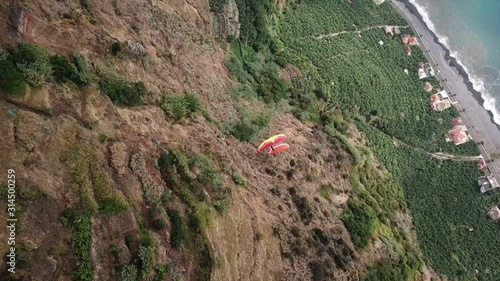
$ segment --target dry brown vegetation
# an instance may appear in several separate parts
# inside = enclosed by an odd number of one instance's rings
[[[0,160],[0,171],[15,168],[20,192],[34,193],[17,199],[23,209],[18,235],[19,267],[15,275],[7,275],[15,280],[70,280],[80,263],[75,235],[79,228],[71,224],[77,210],[89,211],[91,219],[90,260],[96,280],[115,280],[124,273],[127,265],[138,264],[137,275],[147,279],[154,271],[159,277],[164,270],[168,279],[183,276],[184,280],[199,280],[207,267],[210,280],[357,280],[370,266],[388,255],[384,244],[375,238],[363,254],[358,253],[340,217],[353,190],[348,176],[355,160],[339,139],[330,137],[315,124],[298,120],[287,105],[278,105],[270,115],[274,117],[267,134],[285,133],[292,149],[275,157],[256,152],[256,143],[245,143],[220,131],[220,124],[237,120],[243,105],[251,109],[253,114],[266,112],[266,106],[260,100],[235,98],[229,91],[238,84],[230,79],[223,62],[231,55],[225,43],[213,39],[208,1],[189,1],[39,1],[0,5],[0,18],[11,22],[2,25],[0,46],[5,49],[22,40],[40,45],[51,52],[66,55],[81,53],[88,61],[95,80],[105,74],[118,75],[128,81],[142,81],[148,90],[143,105],[127,108],[114,105],[109,97],[101,93],[96,83],[81,88],[71,83],[59,84],[49,79],[42,87],[29,89],[25,96],[16,98],[0,92]],[[200,197],[186,192],[183,185],[201,179],[205,168],[188,167],[186,173],[191,178],[169,183],[174,174],[165,174],[158,163],[163,153],[174,149],[188,155],[203,155],[215,164],[223,184],[230,192],[228,210],[220,213],[210,204],[216,201],[218,194],[199,184]],[[191,93],[199,100],[203,109],[186,118],[172,118],[161,109],[166,96]],[[177,210],[186,229],[180,231],[172,224],[172,210]],[[185,235],[189,239],[180,248],[173,245],[174,235]],[[281,74],[288,77],[301,75],[297,67],[289,66]],[[123,52],[116,56],[111,55],[112,43],[123,45]],[[190,225],[190,216],[194,213],[202,229]],[[1,201],[0,220],[7,217]],[[357,143],[362,139],[353,128],[353,137]],[[149,247],[153,247],[152,262],[148,260]],[[0,254],[6,252],[5,244],[0,242]],[[200,253],[191,243],[209,251]],[[180,175],[181,164],[174,167]],[[0,240],[5,241],[5,234],[1,231]]]

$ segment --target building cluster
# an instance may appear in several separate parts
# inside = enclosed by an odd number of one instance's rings
[[[406,54],[409,56],[411,55],[411,46],[415,45],[419,45],[418,40],[415,36],[411,36],[406,34],[401,36],[401,39],[405,49]]]
[[[405,51],[408,56],[410,56],[412,51],[411,46],[419,45],[419,43],[417,37],[408,35],[409,34],[405,34],[401,35],[401,41],[404,46]],[[386,25],[383,27],[386,34],[388,34],[392,36],[401,34],[401,32],[398,26],[392,26]]]
[[[431,98],[430,109],[436,111],[442,111],[447,109],[458,102],[452,102],[448,93],[445,89],[431,84],[430,82],[426,81],[424,88],[426,92],[431,93]],[[481,171],[482,175],[477,180],[481,194],[492,192],[500,188],[500,185],[488,167],[487,163],[481,155],[476,167]],[[445,140],[448,142],[452,142],[456,145],[460,145],[473,140],[466,126],[460,116],[452,119],[451,129],[446,133]],[[418,66],[418,76],[421,81],[435,76],[434,70],[430,64],[421,62]],[[407,55],[411,55],[411,46],[419,45],[417,37],[404,34],[405,35],[401,35],[401,41],[404,46]],[[500,205],[495,205],[488,210],[487,214],[492,220],[500,222]],[[400,33],[398,28],[396,32],[392,26],[384,26],[384,31],[392,36]],[[404,72],[408,74],[406,68]]]
[[[486,194],[497,190],[500,186],[497,180],[491,173],[484,159],[480,159],[477,164],[478,169],[480,170],[483,175],[477,179],[481,194]],[[490,218],[494,221],[500,221],[500,210],[498,205],[494,205],[487,213]]]
[[[418,75],[419,79],[426,79],[435,76],[435,73],[433,69],[429,63],[423,63],[421,62],[418,67]]]
[[[396,35],[400,35],[401,33],[399,26],[394,26],[386,25],[382,28],[384,28],[384,32],[387,34],[390,34],[392,36]]]

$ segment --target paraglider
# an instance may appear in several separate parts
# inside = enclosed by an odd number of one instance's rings
[[[269,155],[274,155],[281,152],[286,150],[289,148],[289,144],[283,142],[287,140],[287,137],[283,134],[279,134],[266,139],[258,148],[258,150],[262,152],[270,148]]]
[[[289,147],[290,146],[286,143],[281,143],[283,144],[280,144],[275,147],[271,146],[271,151],[269,153],[270,155],[274,155],[283,151],[287,150]]]

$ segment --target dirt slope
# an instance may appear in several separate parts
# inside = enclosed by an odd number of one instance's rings
[[[138,249],[127,245],[125,238],[139,239],[142,217],[149,212],[145,196],[146,185],[159,194],[170,188],[153,162],[160,157],[161,148],[175,148],[207,155],[216,162],[232,192],[231,205],[228,213],[223,215],[213,212],[212,225],[205,230],[213,261],[212,280],[312,280],[314,271],[323,273],[323,280],[358,280],[360,273],[367,271],[367,261],[373,262],[386,256],[379,240],[363,257],[357,253],[339,217],[351,192],[348,175],[352,159],[337,141],[330,139],[312,124],[302,123],[286,111],[277,116],[269,134],[282,133],[287,134],[292,149],[274,158],[257,152],[255,144],[243,143],[233,137],[222,134],[214,123],[200,115],[177,122],[168,119],[156,103],[169,94],[194,93],[213,119],[220,122],[236,119],[238,102],[231,97],[228,90],[237,83],[230,80],[223,61],[229,56],[224,43],[213,39],[211,18],[206,0],[145,1],[134,0],[114,1],[76,1],[37,1],[1,3],[0,18],[9,24],[2,24],[1,44],[3,49],[23,40],[41,45],[55,53],[65,54],[82,53],[96,72],[114,71],[133,81],[143,81],[151,93],[147,98],[146,105],[133,108],[118,108],[94,86],[83,90],[70,86],[50,83],[22,98],[14,99],[2,92],[0,102],[0,160],[0,171],[15,168],[19,186],[26,193],[18,203],[23,209],[18,237],[21,261],[16,275],[19,280],[69,280],[77,264],[72,231],[61,218],[63,211],[77,201],[68,164],[68,151],[79,144],[84,152],[80,163],[97,163],[114,189],[130,203],[130,211],[114,216],[98,215],[92,218],[92,242],[91,255],[96,280],[116,280],[115,260],[108,253],[112,245],[122,253],[119,263],[128,262]],[[197,280],[193,263],[188,254],[172,248],[170,244],[171,230],[168,226],[153,233],[158,246],[155,254],[157,263],[170,265],[172,279],[177,272],[187,280]],[[120,42],[129,52],[123,57],[110,56],[112,42]],[[245,178],[245,187],[237,186],[230,177],[235,171]],[[330,199],[323,198],[318,191],[321,186],[326,186],[333,192]],[[0,219],[5,219],[5,202],[0,202]],[[113,138],[118,141],[99,141],[100,135]],[[6,253],[6,244],[0,243],[0,253]],[[5,242],[6,234],[1,231],[0,240]],[[130,162],[140,161],[138,169]]]

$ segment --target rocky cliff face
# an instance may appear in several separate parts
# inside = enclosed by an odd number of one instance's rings
[[[82,88],[49,80],[40,87],[31,87],[23,98],[1,93],[0,113],[0,170],[16,169],[20,226],[17,235],[18,267],[15,274],[3,273],[2,280],[70,280],[82,263],[79,233],[84,233],[85,227],[69,222],[87,201],[96,212],[90,216],[90,235],[82,241],[91,241],[88,254],[95,280],[125,280],[128,275],[150,281],[153,276],[177,280],[271,280],[359,280],[360,273],[367,271],[367,261],[382,259],[387,254],[382,243],[375,241],[364,254],[358,254],[339,217],[352,191],[348,175],[353,160],[337,140],[333,140],[311,123],[303,123],[282,109],[270,129],[270,133],[285,133],[293,148],[277,157],[257,153],[255,146],[223,134],[217,124],[236,119],[242,103],[257,112],[264,112],[262,102],[236,100],[229,92],[236,83],[229,78],[224,62],[229,56],[224,43],[215,38],[238,37],[238,11],[234,1],[229,1],[223,12],[212,17],[206,0],[146,1],[26,1],[0,4],[2,24],[0,45],[5,49],[23,41],[39,45],[55,54],[70,55],[78,52],[87,60],[95,79],[111,71],[130,81],[142,81],[148,89],[144,105],[133,107],[117,107],[96,85]],[[193,93],[207,112],[177,121],[165,115],[160,106],[165,96]],[[223,202],[229,201],[228,211],[220,212],[209,206],[207,223],[193,227],[189,218],[194,213],[199,219],[206,203]],[[187,155],[189,172],[182,170],[181,156],[176,156],[174,168],[162,166],[161,158],[180,150]],[[183,247],[175,246],[179,232],[175,218],[177,213],[191,231]],[[226,188],[222,193],[203,182],[205,171],[221,174],[220,185]],[[197,184],[202,201],[191,204],[185,183]],[[126,205],[125,211],[106,213],[109,198]],[[290,79],[302,76],[297,68],[291,66],[281,72]],[[1,200],[0,218],[5,221],[7,214]],[[2,256],[8,249],[4,242],[0,246]],[[329,196],[320,196],[319,189],[328,190]],[[215,164],[201,165],[206,157]],[[5,241],[6,233],[0,232],[0,240]]]
[[[215,38],[221,39],[224,38],[239,38],[240,34],[240,30],[241,24],[239,20],[239,11],[237,6],[235,0],[230,0],[225,4],[222,12],[213,12],[213,25]]]

